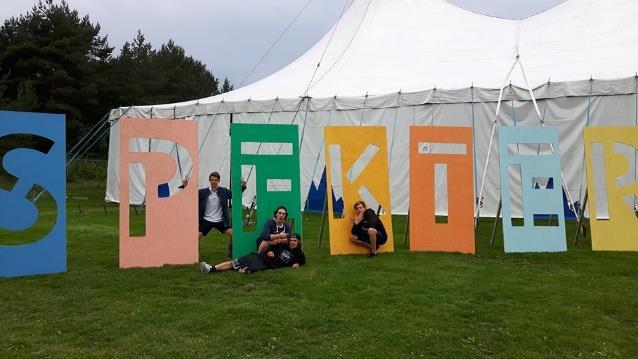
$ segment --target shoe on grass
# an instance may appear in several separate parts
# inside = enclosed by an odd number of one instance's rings
[[[203,273],[209,273],[211,272],[212,266],[205,262],[201,262],[199,266],[200,272]]]

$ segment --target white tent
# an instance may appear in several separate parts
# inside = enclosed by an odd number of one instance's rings
[[[300,125],[302,199],[306,197],[312,185],[318,185],[324,169],[323,127],[327,125],[383,125],[387,127],[392,209],[393,213],[406,213],[409,205],[408,156],[407,138],[410,125],[473,126],[475,135],[475,190],[478,194],[500,87],[506,87],[498,124],[537,126],[539,121],[526,88],[523,73],[532,88],[545,124],[559,129],[562,170],[574,200],[583,197],[585,188],[582,134],[584,126],[615,125],[638,125],[638,64],[638,2],[627,0],[568,0],[553,8],[522,20],[496,18],[470,12],[441,0],[355,0],[323,39],[293,63],[264,79],[225,94],[182,103],[148,106],[123,107],[112,111],[106,200],[119,201],[118,168],[119,134],[117,120],[122,116],[194,120],[198,122],[200,149],[200,183],[206,183],[208,171],[219,170],[222,174],[222,183],[228,185],[230,161],[229,123],[235,123],[279,123]],[[485,186],[484,214],[494,214],[498,200],[499,185],[497,156],[492,156]],[[170,151],[171,146],[159,141],[139,141],[139,150]],[[136,175],[137,196],[132,192],[131,201],[136,204],[143,200],[142,171]],[[518,54],[524,70],[514,69],[509,83],[505,82]],[[630,171],[636,172],[635,151]],[[182,158],[182,167],[191,168],[186,158]],[[254,187],[249,188],[245,200],[252,197]],[[447,208],[436,208],[442,214]],[[180,182],[177,175],[172,184]]]

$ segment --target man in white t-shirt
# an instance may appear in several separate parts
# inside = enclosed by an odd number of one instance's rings
[[[232,191],[225,187],[219,186],[220,176],[219,172],[212,172],[209,176],[210,187],[199,189],[198,195],[199,219],[199,238],[205,236],[214,228],[228,237],[227,244],[227,258],[232,257],[232,232],[231,223],[228,211],[229,203],[232,198]],[[242,193],[246,188],[246,182],[242,180]],[[188,185],[186,180],[184,185]]]

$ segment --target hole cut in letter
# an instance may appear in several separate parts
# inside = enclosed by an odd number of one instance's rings
[[[506,253],[513,252],[551,252],[566,251],[566,244],[562,195],[562,185],[560,173],[560,164],[558,140],[558,132],[556,128],[544,127],[520,127],[499,127],[500,177],[503,220],[504,247]],[[557,212],[556,226],[549,226],[535,225],[534,214],[551,214]],[[552,188],[548,186],[541,190],[537,189],[536,179],[550,177],[554,178],[554,184]],[[509,150],[512,144],[525,148],[525,152],[513,153]],[[522,213],[522,223],[513,212],[514,208],[520,208]],[[540,147],[539,143],[552,151],[534,151],[533,147]],[[520,189],[518,180],[520,177]]]
[[[65,116],[54,114],[0,111],[0,142],[2,146],[0,154],[0,240],[0,277],[15,277],[67,272],[66,235],[66,163]]]
[[[253,198],[257,208],[256,215],[249,220],[255,224],[254,228],[250,222],[248,226],[233,225],[233,257],[236,258],[256,251],[256,239],[267,220],[273,218],[273,212],[278,206],[283,205],[289,210],[287,220],[295,232],[302,233],[300,183],[299,144],[299,130],[297,125],[262,124],[231,124],[231,183],[233,199],[232,213],[233,223],[238,224],[242,223],[245,217],[243,212],[241,182],[243,177],[248,183],[249,187],[246,192],[254,194]],[[247,167],[251,169],[246,173]]]
[[[198,171],[197,124],[193,121],[129,118],[125,117],[119,120],[120,130],[120,161],[119,165],[120,181],[120,235],[119,262],[120,268],[141,267],[157,267],[167,264],[189,264],[198,262],[198,253],[197,184],[196,180]],[[153,146],[152,141],[164,140],[166,144],[179,144],[183,150],[180,156],[185,156],[192,164],[192,177],[188,186],[167,198],[161,198],[157,187],[172,181],[179,172],[178,163],[181,157],[172,157],[169,151]],[[145,215],[143,236],[129,236],[131,195],[128,183],[136,178],[144,183],[142,201],[134,204],[146,208],[141,215]],[[129,176],[129,168],[130,164],[143,164],[144,172]]]
[[[369,253],[367,249],[352,243],[349,238],[352,225],[351,220],[354,216],[353,204],[358,200],[364,200],[367,207],[373,209],[383,223],[388,235],[387,242],[378,249],[385,252],[394,250],[390,209],[390,200],[388,170],[386,132],[384,127],[378,126],[325,126],[324,131],[324,138],[326,158],[327,191],[326,195],[330,198],[334,195],[336,200],[342,199],[344,204],[343,216],[335,216],[333,200],[328,200],[330,243],[331,255]]]
[[[593,250],[632,251],[638,251],[638,220],[635,201],[638,195],[638,170],[636,166],[638,152],[638,128],[632,127],[587,127],[584,131],[584,140],[587,178],[589,212]]]
[[[430,251],[475,253],[473,218],[473,196],[472,128],[454,127],[410,126],[410,251]]]

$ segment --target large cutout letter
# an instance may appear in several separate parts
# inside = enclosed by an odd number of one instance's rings
[[[287,221],[293,226],[293,231],[301,233],[302,230],[298,125],[231,124],[231,168],[233,199],[233,257],[238,257],[256,251],[256,240],[265,222],[273,216],[273,211],[277,206],[282,205],[288,209]],[[257,208],[256,231],[249,231],[241,226],[242,220],[241,184],[242,176],[242,166],[255,166],[251,174],[255,179]]]
[[[472,128],[446,127],[410,126],[410,251],[436,251],[470,253],[475,254],[473,218],[473,197]],[[436,207],[448,209],[447,223],[436,223]],[[441,182],[439,186],[435,185],[437,181]],[[436,174],[438,168],[442,172]],[[439,201],[444,202],[436,206]]]
[[[636,181],[636,168],[632,174],[630,170],[630,161],[634,162],[638,147],[638,127],[598,127],[596,128],[585,128],[584,137],[587,179],[589,197],[589,211],[593,250],[638,251],[638,219],[635,214],[633,206],[638,196],[638,181]],[[623,146],[629,147],[629,151],[620,152]],[[633,152],[633,158],[629,156],[626,152]]]
[[[167,264],[189,264],[198,262],[197,176],[198,170],[197,125],[195,121],[122,118],[120,122],[120,161],[119,165],[120,181],[120,241],[119,262],[120,268],[139,267],[157,267]],[[191,157],[193,167],[190,185],[174,195],[166,198],[158,198],[158,185],[166,183],[173,178],[177,170],[176,159],[164,153],[152,152],[132,152],[129,147],[130,140],[140,138],[169,140],[181,145]],[[145,168],[145,184],[146,225],[145,236],[137,237],[129,236],[129,165],[133,163],[143,163]]]
[[[353,203],[363,198],[368,207],[378,213],[381,208],[379,217],[383,223],[388,235],[387,241],[379,250],[383,252],[389,252],[394,251],[389,187],[386,132],[385,127],[377,126],[325,126],[324,131],[327,179],[327,195],[329,199],[334,195],[337,200],[342,196],[344,205],[344,210],[342,218],[335,218],[332,200],[328,200],[331,255],[347,254],[368,253],[367,249],[351,243],[349,237],[352,226],[351,219],[354,215]]]
[[[65,119],[64,115],[37,113],[27,113],[0,111],[0,147],[4,153],[0,153],[1,158],[0,169],[0,277],[11,277],[66,272],[66,176]],[[30,137],[35,142],[32,148],[25,148],[18,140],[22,136]],[[54,218],[44,218],[43,211],[54,209]]]
[[[500,175],[501,193],[503,213],[503,227],[505,252],[549,252],[566,251],[565,227],[562,197],[562,187],[557,129],[541,127],[499,127]],[[512,210],[512,195],[515,191],[521,193],[523,215],[522,219],[513,219]],[[533,215],[553,215],[555,226],[540,226],[547,223],[547,219],[535,224]],[[553,187],[546,186],[550,179],[553,179]]]

